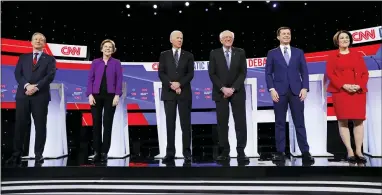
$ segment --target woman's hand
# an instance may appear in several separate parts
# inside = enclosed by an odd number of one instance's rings
[[[113,101],[113,106],[117,106],[119,102],[119,96],[117,95],[115,95]]]
[[[89,103],[92,107],[93,106],[97,103],[96,102],[92,94],[90,95],[89,96]]]

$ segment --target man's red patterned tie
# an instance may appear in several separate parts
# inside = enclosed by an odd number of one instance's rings
[[[37,59],[38,53],[34,53],[33,64],[34,65],[38,64],[37,63]]]

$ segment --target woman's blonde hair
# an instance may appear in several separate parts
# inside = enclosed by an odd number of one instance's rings
[[[117,48],[115,46],[114,40],[113,42],[111,39],[107,39],[103,41],[102,42],[100,48],[102,52],[102,49],[105,43],[111,43],[112,44],[113,52],[113,53],[116,52]]]

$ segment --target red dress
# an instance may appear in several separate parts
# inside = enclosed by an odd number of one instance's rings
[[[365,63],[361,53],[356,51],[350,50],[349,54],[340,54],[338,51],[329,56],[326,66],[326,74],[330,82],[327,91],[332,93],[333,104],[337,119],[341,120],[348,119],[353,119],[366,120],[366,101],[367,83],[369,78],[369,74]],[[360,90],[355,93],[350,93],[341,87],[345,84],[354,84],[360,86]]]

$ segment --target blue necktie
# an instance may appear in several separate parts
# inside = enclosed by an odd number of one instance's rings
[[[174,56],[176,67],[178,66],[178,59],[179,61],[178,56],[178,49],[176,49]]]
[[[228,69],[230,69],[230,63],[229,52],[227,49],[225,53],[227,54],[225,56]]]
[[[288,47],[284,47],[284,58],[286,62],[287,65],[289,65],[290,57],[288,51],[287,53]]]

